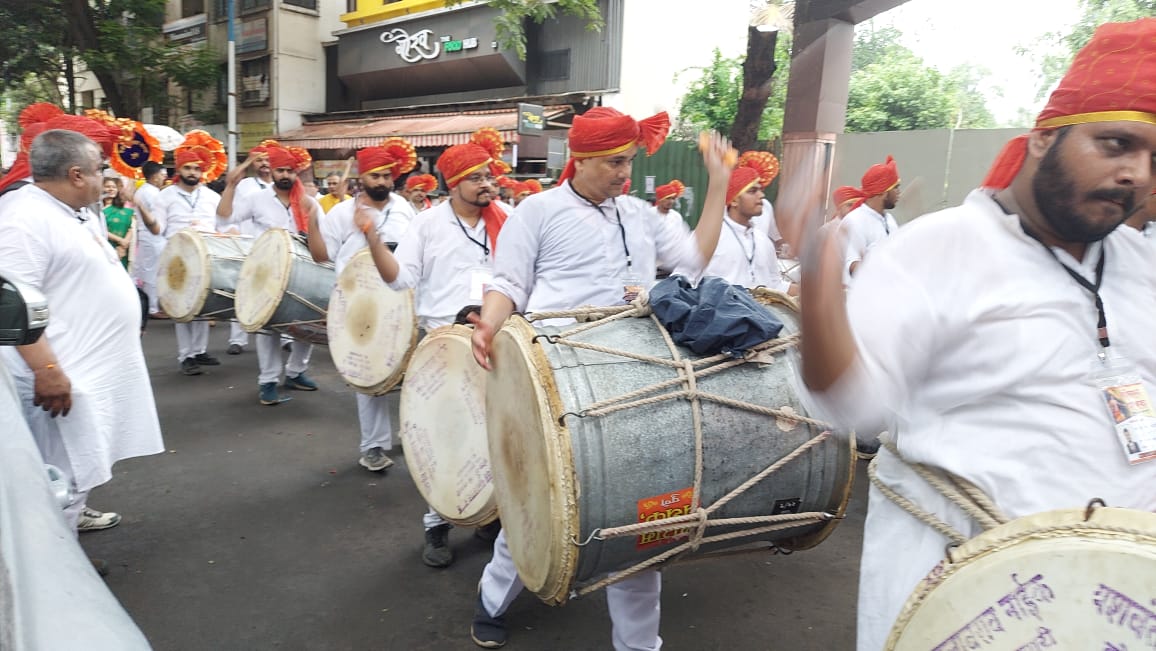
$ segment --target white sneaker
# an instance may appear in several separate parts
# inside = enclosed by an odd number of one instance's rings
[[[77,529],[81,532],[102,530],[111,528],[117,526],[121,520],[121,516],[113,512],[100,512],[90,508],[85,507],[78,521]]]

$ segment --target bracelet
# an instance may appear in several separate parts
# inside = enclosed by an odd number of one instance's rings
[[[35,369],[34,372],[36,372],[54,369],[58,367],[56,363],[49,363],[39,369]]]
[[[360,230],[365,234],[369,234],[373,228],[374,224],[372,220],[370,220],[360,227]]]

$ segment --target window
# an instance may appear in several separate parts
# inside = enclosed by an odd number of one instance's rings
[[[316,11],[318,3],[317,0],[283,0],[284,4]]]
[[[269,63],[269,57],[263,57],[259,59],[241,62],[240,69],[240,102],[242,106],[259,106],[267,104],[270,96]]]
[[[543,81],[548,81],[565,80],[569,79],[570,65],[570,49],[543,52],[540,61],[541,72],[539,77]]]
[[[347,13],[352,13],[358,10],[357,3],[358,5],[358,0],[347,0],[346,3],[347,7],[346,8]]]
[[[95,103],[95,91],[81,91],[81,106],[86,109],[92,108],[96,108]]]
[[[233,0],[235,8],[236,15],[252,11],[269,8],[270,4],[270,0]],[[227,20],[228,14],[228,0],[215,0],[215,16],[217,20]],[[316,0],[314,0],[313,4],[315,9]]]
[[[201,14],[205,12],[205,0],[182,0],[181,5],[181,17],[185,18]]]

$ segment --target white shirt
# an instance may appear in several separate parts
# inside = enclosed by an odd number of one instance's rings
[[[762,212],[751,220],[754,225],[765,232],[772,242],[777,242],[783,238],[778,228],[773,206],[769,200],[763,198],[762,203]]]
[[[365,236],[357,227],[354,221],[356,198],[349,198],[333,207],[329,212],[320,216],[320,231],[326,246],[328,257],[335,265],[335,270],[338,276],[355,253],[369,246]],[[389,200],[384,208],[375,219],[376,231],[383,242],[400,242],[414,218],[412,207],[408,200],[395,193],[391,193]]]
[[[160,190],[154,204],[153,217],[158,222],[161,232],[166,238],[170,238],[182,229],[191,228],[202,232],[217,233],[217,223],[216,210],[221,197],[214,191],[202,185],[198,185],[192,192],[188,192],[179,184],[174,184]]]
[[[779,269],[778,260],[773,243],[769,236],[752,221],[745,226],[733,220],[728,214],[724,219],[715,253],[704,270],[698,275],[691,269],[678,268],[675,272],[686,276],[696,283],[706,276],[720,277],[729,283],[749,288],[762,286],[785,292],[791,284],[783,279]]]
[[[164,451],[150,380],[140,345],[141,308],[135,287],[110,245],[78,221],[76,212],[33,184],[12,193],[0,212],[0,276],[30,285],[45,294],[52,314],[45,335],[64,373],[71,381],[72,405],[70,415],[54,419],[75,474],[78,490],[87,490],[111,479],[111,467],[117,460]],[[25,402],[25,415],[33,431],[47,432],[47,413],[32,405],[34,376],[14,347],[0,347],[0,359],[12,372]]]
[[[622,305],[627,274],[648,287],[654,283],[657,257],[674,265],[699,270],[703,265],[695,235],[666,220],[656,219],[652,205],[633,197],[608,198],[596,207],[575,193],[567,181],[557,187],[529,197],[519,204],[503,227],[499,239],[494,278],[489,290],[498,291],[511,299],[520,311],[546,311],[569,309],[585,305],[600,306]],[[632,263],[628,273],[626,247],[630,253]]]
[[[1005,214],[987,194],[974,190],[963,205],[915,220],[875,249],[848,294],[848,314],[862,361],[824,394],[812,396],[834,422],[850,427],[879,420],[897,421],[899,450],[907,460],[950,471],[974,483],[1012,518],[1060,508],[1083,508],[1092,497],[1102,497],[1110,506],[1156,511],[1156,462],[1128,465],[1101,394],[1089,379],[1099,348],[1096,336],[1097,313],[1090,293],[1077,284],[1040,244],[1023,233],[1017,217]],[[942,558],[947,539],[889,503],[873,487],[861,562],[859,649],[878,651],[900,608],[920,579]],[[1156,388],[1156,340],[1151,335],[1156,309],[1156,273],[1149,244],[1135,230],[1122,225],[1102,242],[1106,257],[1101,290],[1112,348],[1123,352],[1137,368],[1151,395]],[[979,530],[885,451],[880,454],[880,477],[906,497],[971,536]],[[1081,265],[1060,250],[1056,255],[1091,280],[1102,247],[1091,245]],[[999,264],[976,264],[980,260],[998,260]]]
[[[237,226],[242,235],[257,236],[270,229],[277,228],[287,230],[291,233],[296,233],[297,229],[291,206],[284,204],[272,186],[268,186],[263,190],[249,193],[239,200],[234,193],[233,212],[229,218],[220,220],[222,224],[227,222],[227,226],[221,226],[222,230]],[[320,207],[312,197],[303,196],[302,200],[306,205],[306,210],[317,210],[320,216]]]
[[[255,176],[251,176],[243,179],[238,183],[234,191],[235,199],[243,198],[251,194],[255,194],[273,187],[272,181],[266,182]]]
[[[421,327],[427,330],[452,323],[461,308],[477,301],[470,298],[471,280],[474,272],[490,268],[493,256],[487,256],[479,242],[489,246],[487,226],[483,217],[472,229],[454,214],[451,200],[420,213],[402,238],[395,253],[400,268],[399,275],[389,286],[395,290],[417,288],[416,309]]]
[[[869,250],[898,230],[898,224],[890,214],[882,215],[864,203],[844,217],[840,226],[846,242],[846,250],[844,264],[844,283],[850,285],[850,267],[852,263],[861,263]]]
[[[145,182],[134,192],[132,200],[135,206],[136,218],[136,228],[138,238],[155,238],[159,240],[163,240],[163,232],[158,235],[153,235],[146,226],[141,212],[140,207],[150,211],[150,216],[153,214],[155,205],[159,195],[160,189],[150,183]],[[141,239],[138,241],[145,241]]]

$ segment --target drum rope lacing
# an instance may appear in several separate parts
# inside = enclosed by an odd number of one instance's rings
[[[949,500],[986,531],[1011,521],[1009,517],[979,488],[967,480],[945,471],[936,471],[925,465],[908,461],[901,456],[892,436],[885,432],[879,436],[882,445],[901,462],[910,468],[929,485]],[[885,496],[902,509],[934,529],[957,545],[967,542],[968,537],[937,516],[921,508],[884,483],[877,475],[878,456],[868,465],[868,475],[873,485]]]
[[[824,512],[787,513],[775,515],[711,519],[710,516],[781,468],[832,437],[830,425],[798,413],[788,406],[776,409],[701,391],[696,383],[699,379],[743,364],[768,360],[774,353],[787,350],[799,342],[798,334],[788,335],[753,347],[741,359],[725,353],[695,360],[683,358],[668,331],[650,309],[646,294],[642,292],[630,305],[534,313],[526,317],[530,322],[567,317],[587,322],[556,335],[537,335],[553,344],[579,348],[673,368],[678,371],[678,377],[592,404],[578,413],[569,412],[559,417],[562,422],[567,416],[596,417],[674,399],[690,400],[695,442],[695,456],[692,513],[654,521],[594,530],[585,541],[570,541],[581,547],[593,541],[659,532],[691,530],[688,540],[624,570],[572,591],[571,597],[583,596],[623,580],[686,552],[694,552],[703,544],[754,536],[779,530],[832,521],[838,516]],[[821,432],[708,506],[701,505],[704,458],[703,453],[702,400],[819,428]],[[573,336],[615,321],[634,317],[650,317],[661,334],[672,356],[668,359],[572,340]],[[758,528],[707,536],[707,527],[764,524]],[[647,395],[681,385],[683,389],[642,398]]]

